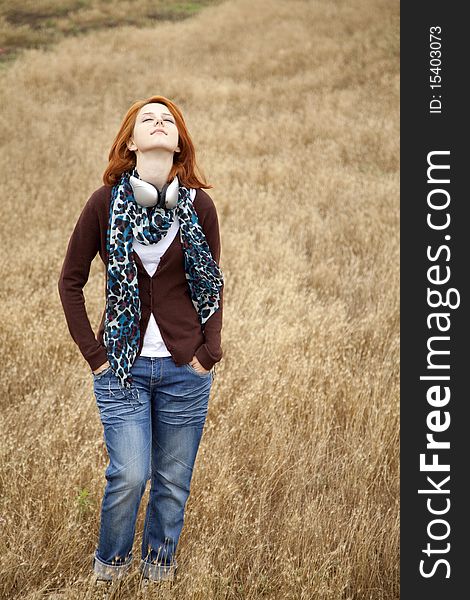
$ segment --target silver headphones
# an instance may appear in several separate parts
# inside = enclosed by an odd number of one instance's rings
[[[176,175],[171,182],[165,184],[160,192],[153,184],[131,175],[129,179],[134,193],[135,201],[140,205],[146,208],[156,206],[159,208],[170,209],[176,207],[179,190],[179,181]]]

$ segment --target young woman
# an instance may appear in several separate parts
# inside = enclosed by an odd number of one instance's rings
[[[107,481],[102,502],[99,540],[93,556],[93,570],[97,579],[110,581],[123,576],[130,568],[137,513],[149,478],[151,485],[144,526],[140,567],[143,577],[150,580],[174,579],[178,565],[175,555],[182,528],[193,468],[205,421],[215,364],[222,359],[221,338],[223,290],[223,275],[219,267],[220,243],[217,212],[213,201],[203,188],[210,188],[197,173],[194,147],[179,108],[164,96],[154,96],[132,104],[125,116],[109,153],[109,163],[103,175],[104,184],[91,195],[84,207],[71,235],[59,280],[59,292],[70,333],[91,369],[95,396],[101,419],[109,461],[105,474]],[[106,278],[106,305],[96,338],[87,316],[83,291],[89,275],[90,264],[98,252],[105,266]]]

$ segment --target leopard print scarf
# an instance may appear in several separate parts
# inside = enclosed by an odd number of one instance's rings
[[[142,244],[156,244],[165,236],[176,215],[180,223],[180,238],[184,255],[185,274],[189,286],[190,296],[202,326],[219,307],[220,291],[223,284],[223,275],[212,255],[191,200],[189,189],[180,185],[176,208],[170,209],[141,207],[135,200],[129,176],[140,177],[135,167],[131,172],[127,171],[122,174],[119,182],[112,189],[107,238],[107,249],[109,257],[107,272],[107,297],[103,340],[112,370],[119,379],[121,390],[131,392],[129,398],[138,397],[138,390],[132,386],[131,367],[137,355],[139,346],[141,306],[139,296],[136,265],[133,256],[133,236]]]

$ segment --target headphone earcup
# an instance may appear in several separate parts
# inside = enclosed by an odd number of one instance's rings
[[[130,175],[130,183],[133,190],[134,196],[135,201],[140,205],[144,207],[149,208],[154,206],[158,203],[160,196],[157,188],[151,184],[136,177]]]
[[[130,178],[130,183],[134,193],[134,199],[141,206],[149,208],[154,206],[165,209],[171,209],[176,207],[179,193],[179,181],[177,176],[170,182],[165,184],[160,192],[157,187],[150,183],[131,175]]]
[[[172,209],[176,207],[178,201],[179,193],[179,181],[176,174],[172,181],[166,184],[165,185],[162,190],[163,200],[163,207],[167,209]]]

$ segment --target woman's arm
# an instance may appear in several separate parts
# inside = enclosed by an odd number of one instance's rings
[[[220,292],[220,301],[219,308],[206,322],[204,326],[204,333],[205,343],[195,350],[195,355],[199,362],[205,369],[210,370],[216,362],[220,361],[223,355],[221,344],[221,334],[223,314],[223,286]],[[204,218],[199,219],[212,255],[217,264],[220,265],[221,245],[218,218],[216,208],[210,196],[203,191],[201,201],[205,204]]]
[[[97,369],[107,361],[107,352],[105,347],[98,342],[92,329],[86,310],[83,289],[88,279],[91,263],[100,248],[100,232],[96,201],[100,199],[96,190],[91,196],[85,205],[76,224],[70,239],[58,282],[58,288],[69,331],[83,356],[93,371]]]

